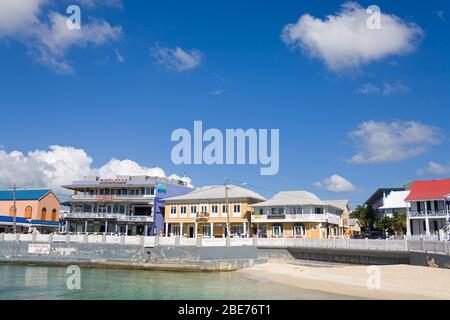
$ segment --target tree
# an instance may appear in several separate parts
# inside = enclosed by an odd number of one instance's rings
[[[368,227],[372,228],[375,218],[375,213],[371,207],[357,206],[355,210],[352,212],[351,217],[354,218],[358,219],[363,227]]]
[[[390,218],[389,216],[382,216],[384,217],[377,221],[377,227],[381,230],[386,234],[393,234],[394,232],[393,233],[394,218]]]

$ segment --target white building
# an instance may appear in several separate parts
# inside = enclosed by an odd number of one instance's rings
[[[371,208],[375,211],[377,219],[381,219],[385,216],[393,217],[394,214],[399,212],[406,213],[407,209],[407,203],[404,201],[409,192],[406,188],[402,187],[398,188],[397,187],[393,188],[380,188],[372,194],[369,198],[365,203],[366,206]]]
[[[407,234],[411,236],[433,236],[443,238],[444,232],[449,220],[450,198],[450,179],[442,180],[415,181],[411,187],[411,191],[406,200],[410,205],[407,218]]]

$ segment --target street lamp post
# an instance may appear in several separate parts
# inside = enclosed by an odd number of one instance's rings
[[[16,186],[14,183],[13,192],[13,232],[15,235],[17,231],[16,228],[17,213],[16,202]]]
[[[227,229],[226,243],[228,247],[230,244],[230,221],[229,212],[230,208],[229,208],[228,189],[228,180],[225,176],[225,185],[224,183],[225,189],[225,194],[227,219],[227,224],[226,231]]]

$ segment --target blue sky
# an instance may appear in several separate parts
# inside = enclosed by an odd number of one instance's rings
[[[334,70],[322,56],[307,51],[308,41],[302,47],[289,45],[281,37],[283,28],[306,14],[323,20],[329,15],[342,15],[341,1],[267,1],[256,3],[251,1],[122,1],[102,0],[64,1],[48,4],[35,0],[38,6],[32,13],[43,25],[50,25],[48,14],[54,12],[64,16],[67,4],[79,4],[82,11],[82,27],[105,21],[110,28],[105,40],[68,40],[66,45],[48,42],[47,29],[36,35],[29,31],[13,31],[0,24],[0,86],[3,120],[0,129],[0,162],[5,170],[0,170],[0,184],[6,186],[17,181],[21,185],[53,184],[63,179],[39,179],[29,158],[43,160],[37,156],[29,156],[28,152],[38,150],[48,152],[51,145],[68,146],[82,150],[93,159],[92,168],[100,168],[113,157],[120,160],[130,159],[146,167],[161,167],[167,175],[174,173],[190,177],[195,186],[222,183],[225,175],[233,182],[246,182],[256,191],[270,197],[272,191],[306,189],[325,199],[348,198],[355,204],[362,203],[377,187],[403,184],[411,180],[450,176],[448,135],[449,107],[450,6],[447,1],[420,2],[416,1],[376,1],[383,13],[397,16],[403,26],[421,28],[408,39],[412,47],[396,53],[388,52],[353,67]],[[175,166],[170,159],[172,131],[178,128],[192,129],[194,120],[202,120],[205,128],[280,128],[280,172],[274,176],[259,176],[259,166]],[[194,60],[181,71],[170,67],[170,62],[157,59],[150,49],[177,48],[190,55],[195,48],[200,55],[199,61]],[[386,156],[382,147],[375,150],[364,148],[366,142],[350,135],[359,129],[366,138],[369,127],[385,133],[392,142],[386,147],[399,151],[395,156]],[[336,174],[355,186],[339,193],[329,178]],[[70,72],[62,72],[43,55],[70,65]],[[49,167],[41,167],[61,175],[49,153],[44,153]],[[10,160],[13,150],[23,152],[21,160]],[[409,130],[418,136],[398,138],[398,134]],[[348,161],[362,150],[364,161]],[[364,9],[374,2],[358,1]],[[368,139],[376,138],[371,130]],[[360,126],[371,121],[373,126]]]

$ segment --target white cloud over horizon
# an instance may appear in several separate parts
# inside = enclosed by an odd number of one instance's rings
[[[103,178],[114,178],[118,175],[146,175],[158,177],[167,177],[163,169],[156,167],[145,167],[132,160],[120,160],[113,158],[105,164],[98,168],[92,167],[93,159],[82,149],[66,146],[53,145],[49,147],[49,150],[39,150],[31,151],[25,154],[19,151],[6,152],[5,150],[0,150],[0,187],[11,187],[14,183],[19,187],[39,187],[52,188],[57,194],[70,194],[71,192],[62,188],[62,186],[81,179],[85,176],[99,176]],[[169,178],[180,179],[192,185],[191,179],[187,177],[180,177],[173,173]]]
[[[322,181],[318,181],[314,183],[315,186],[319,188],[323,188],[330,192],[335,193],[348,193],[356,191],[356,188],[350,181],[339,175],[335,174],[336,175],[330,175],[332,176],[326,178]]]
[[[432,175],[439,176],[450,175],[450,163],[445,164],[441,164],[433,161],[430,161],[425,168],[422,168],[417,171],[417,175],[431,174]]]
[[[370,30],[367,26],[368,15],[366,9],[357,3],[349,0],[343,4],[340,11],[333,15],[329,15],[323,20],[307,14],[302,15],[296,23],[285,25],[281,36],[284,43],[293,48],[299,48],[310,56],[323,61],[329,69],[336,72],[350,69],[354,69],[366,64],[394,55],[403,55],[411,52],[416,49],[418,41],[423,37],[424,33],[420,27],[413,23],[406,22],[394,15],[381,13],[381,30]]]
[[[390,162],[397,162],[409,159],[426,153],[430,147],[440,143],[442,137],[441,130],[435,127],[412,121],[404,121],[382,122],[368,121],[359,124],[356,130],[350,132],[349,136],[357,150],[356,154],[347,162],[355,164],[364,164]]]
[[[178,72],[183,72],[192,70],[201,66],[204,56],[202,52],[196,49],[188,50],[184,50],[179,47],[174,48],[162,47],[158,44],[157,44],[150,48],[150,55],[155,59],[158,64],[163,65],[166,69]]]
[[[40,63],[50,68],[58,73],[65,74],[73,72],[73,67],[66,57],[67,53],[74,47],[86,47],[87,45],[100,46],[119,39],[122,35],[122,30],[121,26],[111,26],[107,21],[99,19],[91,19],[89,22],[82,13],[82,22],[80,30],[69,30],[66,25],[67,16],[51,11],[44,12],[43,8],[50,2],[46,0],[2,0],[0,3],[0,38],[12,39],[21,43],[26,47],[31,55]]]
[[[400,82],[389,83],[387,82],[382,85],[383,86],[378,86],[371,83],[367,83],[361,86],[357,91],[358,93],[366,95],[377,95],[390,96],[396,94],[405,94],[409,92],[410,88]]]

